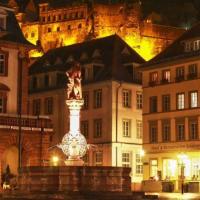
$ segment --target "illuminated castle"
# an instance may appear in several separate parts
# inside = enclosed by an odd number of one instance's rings
[[[34,44],[40,44],[45,53],[49,49],[81,42],[95,38],[105,37],[116,33],[122,38],[135,50],[144,58],[147,60],[158,54],[162,50],[178,37],[184,31],[181,29],[153,24],[149,19],[143,21],[141,19],[141,15],[140,2],[134,1],[124,4],[122,0],[117,3],[106,3],[102,0],[90,2],[82,1],[70,3],[68,0],[50,0],[46,1],[36,0],[30,0],[25,6],[19,5],[14,0],[10,0],[8,4],[15,9],[18,21],[27,40]],[[39,55],[31,55],[35,57]]]

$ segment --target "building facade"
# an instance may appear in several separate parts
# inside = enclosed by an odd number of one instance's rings
[[[24,34],[27,40],[34,44],[39,43],[45,52],[49,49],[81,42],[96,38],[100,38],[114,34],[118,34],[122,38],[137,52],[145,59],[148,60],[160,52],[179,36],[183,33],[183,30],[178,28],[152,24],[149,19],[143,21],[141,18],[141,6],[139,2],[134,1],[127,3],[127,1],[116,1],[116,3],[111,3],[107,1],[95,0],[89,3],[86,1],[66,1],[60,0],[54,1],[38,1],[35,3],[31,0],[25,5],[18,5],[14,0],[10,0],[8,4],[16,9],[16,16]],[[35,52],[32,52],[31,56],[36,56],[41,55]]]
[[[52,134],[52,125],[50,119],[47,117],[41,117],[29,116],[27,112],[28,104],[28,65],[27,52],[34,47],[25,40],[15,17],[13,10],[5,6],[0,4],[0,30],[1,28],[0,37],[0,166],[1,186],[5,180],[3,178],[7,168],[9,167],[11,172],[15,177],[18,173],[18,167],[30,165],[43,165],[43,160],[48,160],[48,151],[50,135]],[[20,161],[18,160],[20,155]]]
[[[69,129],[68,109],[65,103],[66,97],[66,84],[67,82],[65,72],[70,68],[73,61],[81,62],[83,92],[84,106],[81,111],[81,133],[85,135],[88,143],[92,144],[90,149],[84,159],[86,165],[107,166],[124,166],[132,168],[132,182],[139,183],[142,178],[142,164],[141,159],[142,137],[142,102],[141,75],[138,71],[138,66],[145,61],[136,53],[117,35],[107,37],[87,42],[59,48],[49,51],[31,66],[29,71],[30,85],[30,93],[29,98],[31,115],[48,114],[54,123],[55,133],[52,146],[60,143],[63,136]]]
[[[146,154],[143,161],[144,167],[144,180],[154,179],[158,179],[164,182],[171,182],[174,186],[174,190],[180,190],[182,183],[187,184],[189,192],[199,192],[198,186],[194,190],[194,185],[199,184],[200,178],[200,163],[199,150],[200,144],[199,140],[200,136],[200,126],[199,105],[200,107],[199,94],[200,90],[199,83],[200,64],[199,55],[200,28],[199,24],[184,34],[167,49],[143,66],[143,94],[144,98],[143,117],[143,125],[144,130],[143,135],[143,139],[144,149]],[[163,184],[163,189],[166,190],[166,189]]]

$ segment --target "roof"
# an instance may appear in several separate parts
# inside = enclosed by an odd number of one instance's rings
[[[15,17],[15,15],[13,11],[11,9],[4,6],[0,5],[0,9],[2,7],[5,11],[7,15],[6,20],[6,26],[5,30],[1,30],[0,39],[0,43],[1,41],[6,42],[13,42],[18,44],[34,46],[32,44],[27,41],[23,35],[23,34]]]
[[[70,62],[67,62],[71,59],[80,63],[82,67],[83,64],[96,63],[102,64],[102,69],[98,72],[98,76],[96,76],[95,81],[109,80],[111,79],[128,82],[133,82],[133,78],[130,74],[125,68],[123,64],[128,63],[133,63],[142,64],[146,61],[141,57],[117,35],[112,35],[110,36],[85,42],[72,45],[50,50],[35,62],[29,69],[29,75],[32,75],[41,73],[45,73],[51,71],[67,71],[71,66]]]
[[[199,51],[195,51],[185,52],[184,49],[184,42],[188,40],[192,40],[196,38],[200,38],[200,23],[198,23],[189,30],[185,32],[176,40],[163,51],[148,62],[143,65],[143,68],[150,66],[156,65],[161,63],[173,61],[185,58],[189,58],[195,56],[200,55],[200,49]]]

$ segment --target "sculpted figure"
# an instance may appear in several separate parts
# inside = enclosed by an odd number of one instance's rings
[[[82,95],[81,82],[81,72],[80,65],[79,63],[75,63],[73,67],[68,71],[67,70],[66,74],[68,78],[67,91],[67,99],[82,99]]]

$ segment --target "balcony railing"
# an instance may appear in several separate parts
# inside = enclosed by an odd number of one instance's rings
[[[197,77],[197,73],[189,73],[187,76],[188,81],[189,80],[196,79]]]
[[[14,115],[10,116],[5,114],[4,115],[0,115],[0,126],[2,127],[9,128],[15,127],[19,127],[20,124],[22,126],[20,127],[29,128],[36,128],[51,129],[53,128],[51,120],[47,117],[37,116],[39,117],[31,116],[22,116],[21,119],[21,124],[20,121],[20,117],[18,115]]]
[[[158,84],[158,81],[150,81],[149,84],[150,86],[154,86]]]
[[[178,76],[175,78],[176,82],[179,82],[184,80],[184,76]]]

